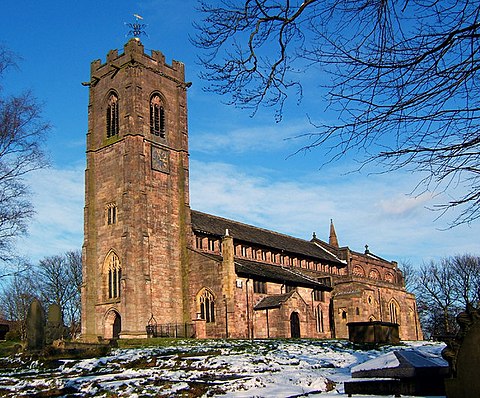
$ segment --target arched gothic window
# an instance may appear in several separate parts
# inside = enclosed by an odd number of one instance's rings
[[[118,256],[115,253],[111,252],[107,259],[106,267],[108,282],[108,298],[112,299],[120,297],[120,282],[122,270]]]
[[[214,297],[212,293],[205,288],[198,298],[199,310],[199,318],[204,320],[208,323],[215,322],[215,306]]]
[[[150,130],[151,134],[158,136],[165,137],[165,111],[160,97],[158,94],[154,94],[151,99],[150,104]]]
[[[390,314],[390,321],[393,323],[397,323],[398,325],[399,316],[399,312],[398,305],[395,300],[392,299],[390,302],[389,306]]]
[[[106,122],[107,138],[114,137],[112,136],[118,135],[119,131],[119,127],[118,104],[118,98],[115,93],[111,92],[108,99],[107,111],[106,118]]]

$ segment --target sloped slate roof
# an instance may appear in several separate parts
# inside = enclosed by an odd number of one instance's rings
[[[319,246],[309,241],[297,238],[260,228],[223,218],[192,210],[191,213],[193,231],[201,232],[221,237],[224,236],[227,228],[234,240],[241,241],[294,254],[299,254],[305,257],[316,259],[336,264],[338,266],[346,266],[346,264],[337,257]]]
[[[283,267],[274,265],[269,265],[257,262],[241,259],[235,259],[235,271],[238,276],[251,277],[267,281],[304,287],[321,290],[331,291],[332,287],[327,283],[323,283],[305,275],[296,269]]]
[[[259,302],[254,306],[254,310],[262,310],[266,309],[277,308],[279,307],[291,297],[294,292],[295,291],[291,291],[291,292],[283,294],[273,295],[267,296],[265,297]]]

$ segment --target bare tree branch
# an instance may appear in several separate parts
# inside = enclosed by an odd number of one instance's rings
[[[46,167],[48,163],[43,150],[44,139],[50,127],[42,118],[40,105],[35,97],[28,91],[17,95],[3,96],[0,88],[0,261],[9,261],[14,257],[12,248],[16,237],[26,234],[28,221],[32,217],[34,210],[28,198],[29,192],[24,179],[25,175],[35,170]],[[7,68],[15,66],[15,56],[5,48],[0,46],[0,78]]]
[[[480,0],[434,2],[423,0],[394,2],[365,0],[354,2],[339,0],[313,1],[289,0],[223,0],[214,2],[202,0],[199,8],[205,19],[196,25],[199,34],[192,41],[205,52],[200,61],[205,70],[200,76],[210,84],[205,89],[224,95],[228,103],[256,111],[262,105],[275,107],[280,121],[285,102],[293,94],[301,101],[303,93],[301,72],[312,71],[321,76],[318,93],[325,92],[328,112],[334,112],[336,123],[317,122],[323,115],[310,115],[313,130],[304,136],[311,141],[302,150],[325,147],[330,157],[321,162],[335,161],[353,150],[363,165],[376,164],[385,172],[401,169],[416,172],[419,176],[419,189],[449,193],[453,200],[435,207],[441,214],[455,209],[452,226],[477,220],[480,216],[480,200],[478,196],[480,181],[480,88],[477,77],[480,66]]]

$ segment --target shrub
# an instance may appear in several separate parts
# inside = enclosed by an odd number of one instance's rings
[[[20,341],[21,339],[21,335],[20,331],[16,330],[13,330],[6,333],[5,340],[10,341]]]

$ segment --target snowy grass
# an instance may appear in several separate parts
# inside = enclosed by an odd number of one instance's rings
[[[28,363],[19,356],[0,359],[0,397],[103,397],[107,398],[120,397],[138,398],[143,397],[319,397],[344,397],[343,382],[349,378],[352,367],[396,349],[409,349],[414,348],[438,356],[444,345],[439,343],[421,342],[406,343],[399,347],[385,346],[379,349],[364,350],[356,349],[349,341],[327,340],[173,340],[145,341],[138,342],[124,342],[108,356],[90,359],[56,361],[54,368],[38,361]]]

